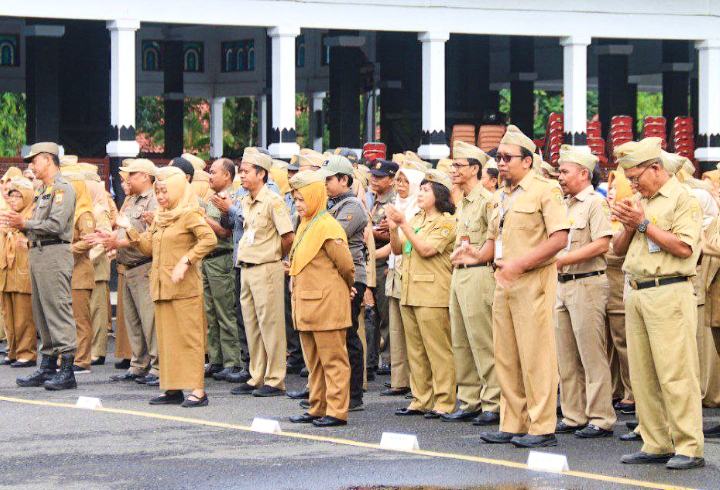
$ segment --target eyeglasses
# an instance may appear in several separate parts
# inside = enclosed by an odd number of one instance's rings
[[[8,195],[7,199],[21,199],[24,197],[20,194],[16,193],[13,193]]]
[[[454,170],[458,170],[461,168],[470,166],[470,164],[459,164],[453,163],[451,165]]]
[[[498,153],[495,158],[499,161],[503,161],[504,163],[508,163],[514,158],[522,158],[522,155],[516,155],[500,154]]]
[[[650,166],[645,167],[643,171],[637,176],[636,177],[628,178],[629,181],[632,186],[636,186],[639,184],[639,180],[646,171],[652,167],[652,165],[648,165]]]

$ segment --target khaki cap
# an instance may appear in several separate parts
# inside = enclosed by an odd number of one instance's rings
[[[33,183],[29,180],[25,178],[18,178],[12,180],[10,186],[10,191],[23,189],[28,190],[34,190]]]
[[[546,171],[549,175],[554,176],[560,175],[559,174],[558,169],[549,163],[544,161],[541,162],[539,169]]]
[[[599,160],[596,156],[591,153],[589,147],[583,146],[574,146],[564,144],[560,148],[558,164],[569,162],[578,164],[592,172],[595,168]]]
[[[400,168],[403,168],[415,170],[425,173],[428,169],[423,163],[406,159],[400,164]]]
[[[41,153],[48,153],[59,157],[59,148],[57,144],[52,142],[42,142],[33,144],[30,148],[28,155],[23,158],[24,163],[29,163],[35,156]]]
[[[196,170],[203,170],[207,167],[207,163],[202,159],[192,154],[185,153],[180,156],[191,163]]]
[[[489,157],[487,162],[486,163],[483,167],[483,168],[488,169],[493,169],[498,170],[498,168],[497,161],[493,158]]]
[[[424,179],[425,180],[443,185],[450,191],[454,190],[453,189],[453,185],[451,180],[448,175],[447,175],[441,171],[434,169],[429,169],[426,173]]]
[[[336,154],[329,157],[318,172],[322,173],[326,177],[333,176],[339,174],[347,175],[352,177],[354,173],[354,168],[350,160],[345,157],[338,154]]]
[[[128,174],[132,173],[141,172],[153,176],[157,176],[158,168],[150,160],[146,159],[129,159],[130,163],[128,166],[120,167],[120,171],[128,172]]]
[[[325,175],[321,172],[307,172],[300,172],[293,176],[289,181],[290,186],[295,190],[297,190],[308,185],[316,182],[325,183]]]
[[[661,158],[661,146],[662,140],[658,137],[649,137],[637,142],[632,141],[622,144],[613,150],[619,166],[624,169],[632,168],[650,160]]]
[[[370,180],[370,172],[369,168],[364,165],[360,165],[354,169],[353,176],[354,179],[358,180],[365,189],[368,187]]]
[[[276,159],[272,159],[273,168],[285,169],[289,166],[288,162],[286,162],[282,160]]]
[[[391,161],[398,164],[399,165],[403,164],[406,158],[404,154],[402,153],[396,153],[392,155],[392,157]]]
[[[0,180],[0,182],[6,182],[9,180],[15,180],[23,177],[22,172],[18,167],[10,167],[5,173]]]
[[[683,167],[685,158],[677,154],[667,152],[661,149],[660,154],[660,158],[665,169],[669,174],[677,174]]]
[[[298,156],[298,163],[300,168],[310,166],[319,168],[322,167],[323,163],[329,158],[322,154],[311,149],[303,148],[300,152]]]
[[[534,153],[536,149],[536,145],[531,139],[521,132],[517,126],[513,125],[509,125],[504,136],[502,137],[501,142],[503,144],[510,144],[519,146],[526,149],[531,152]]]
[[[415,162],[421,164],[425,171],[433,166],[428,162],[423,160],[414,152],[410,151],[406,151],[404,154],[405,161]]]
[[[454,159],[466,159],[471,158],[479,161],[482,166],[485,166],[489,158],[487,154],[479,148],[463,141],[456,141],[453,146],[453,151],[452,155]]]
[[[441,158],[436,165],[436,169],[450,176],[453,174],[453,160],[448,158]]]
[[[78,156],[74,155],[64,155],[60,160],[60,167],[73,166],[78,164]]]
[[[85,180],[92,181],[101,182],[101,178],[98,173],[98,167],[93,164],[82,162],[78,164],[84,176]]]
[[[84,181],[85,179],[82,171],[79,165],[67,165],[61,168],[61,173],[64,178],[69,181]]]
[[[270,155],[263,153],[259,151],[254,147],[248,147],[244,150],[241,162],[243,163],[247,163],[258,166],[269,172],[273,164]]]
[[[202,182],[209,182],[210,180],[210,174],[202,170],[196,168],[193,177],[193,182],[197,181]]]

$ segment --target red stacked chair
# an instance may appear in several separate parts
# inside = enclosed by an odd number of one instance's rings
[[[611,119],[607,150],[608,160],[615,163],[614,152],[614,148],[628,142],[633,140],[632,123],[632,117],[628,116],[615,116]]]
[[[666,121],[664,117],[655,117],[649,116],[645,118],[644,123],[642,136],[643,138],[650,137],[660,137],[662,140],[662,148],[667,149],[667,142]]]
[[[555,113],[551,113],[548,119],[548,122],[546,130],[545,141],[543,147],[543,159],[547,162],[556,165],[558,160],[560,147],[563,143],[564,139],[564,130],[563,126],[564,122],[562,114]]]
[[[377,159],[386,159],[386,145],[381,142],[368,142],[363,145],[363,149],[362,153],[363,157],[371,161],[375,161]]]
[[[600,121],[587,121],[587,145],[593,154],[597,156],[601,164],[606,164],[607,162],[605,141],[602,137]]]
[[[476,145],[485,152],[487,152],[497,147],[499,144],[506,131],[506,126],[501,124],[484,124],[479,127]]]
[[[694,123],[692,117],[676,117],[673,124],[672,139],[672,145],[674,152],[692,160],[694,159],[695,144],[694,143]]]
[[[452,132],[450,140],[450,144],[451,150],[454,145],[454,141],[463,141],[469,144],[475,144],[476,133],[476,129],[474,125],[462,124],[453,126]]]

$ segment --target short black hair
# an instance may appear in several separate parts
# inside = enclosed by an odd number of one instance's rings
[[[482,165],[480,161],[474,158],[467,158],[468,163],[471,165],[476,165],[479,167],[477,173],[477,177],[479,180],[482,176]]]
[[[255,168],[256,175],[260,172],[264,172],[263,181],[266,184],[268,181],[269,176],[269,172],[264,168],[258,165],[253,164],[254,170]]]
[[[532,161],[533,157],[533,152],[524,147],[520,147],[521,153],[522,158],[523,160],[528,157],[531,158]]]
[[[598,189],[597,188],[601,181],[602,177],[602,173],[599,165],[596,165],[591,175],[591,183],[594,189]]]
[[[499,170],[496,168],[487,168],[486,171],[489,176],[496,179],[499,179]],[[496,187],[497,189],[497,185],[496,183]]]
[[[182,170],[185,174],[190,176],[190,182],[193,181],[195,169],[191,163],[187,160],[181,157],[177,157],[172,160],[170,165],[178,168]]]
[[[220,161],[222,165],[224,170],[230,174],[230,176],[231,180],[235,180],[234,179],[236,171],[235,170],[235,165],[233,161],[227,158],[220,158],[219,161]]]
[[[60,160],[58,155],[50,153],[47,154],[50,155],[52,160],[54,164],[58,167],[60,166]]]
[[[354,181],[352,176],[351,176],[347,174],[341,174],[339,173],[334,175],[338,180],[340,182],[343,176],[347,178],[347,187],[350,188],[352,187]]]
[[[435,197],[435,208],[441,213],[448,213],[453,214],[455,213],[456,207],[451,198],[450,190],[446,187],[444,185],[426,180],[422,180],[421,186],[430,183]]]

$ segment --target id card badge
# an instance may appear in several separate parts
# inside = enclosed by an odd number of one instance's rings
[[[394,269],[395,267],[395,255],[391,253],[388,259],[388,269]]]
[[[255,235],[255,231],[254,229],[250,229],[245,232],[245,239],[246,237],[245,244],[248,245],[254,245]]]
[[[563,249],[567,252],[569,252],[571,247],[572,233],[571,229],[568,233],[567,246]]]
[[[648,244],[648,249],[649,253],[656,253],[661,251],[661,248],[653,241],[649,238],[647,238]]]
[[[495,241],[495,250],[494,259],[497,260],[501,260],[503,257],[503,245],[501,240],[497,240],[499,241]]]
[[[465,247],[470,245],[470,237],[466,235],[467,236],[462,236],[460,240],[460,245],[461,247]]]

